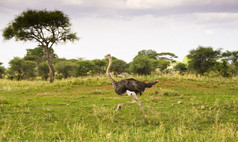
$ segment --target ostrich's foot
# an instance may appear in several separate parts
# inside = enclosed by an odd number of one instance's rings
[[[116,114],[118,111],[119,109],[120,111],[121,107],[119,103],[115,112]]]

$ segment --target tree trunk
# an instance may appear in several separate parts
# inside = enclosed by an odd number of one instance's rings
[[[47,59],[48,62],[49,72],[50,79],[50,83],[53,83],[54,79],[54,72],[52,64],[50,59]]]
[[[45,47],[46,57],[49,69],[50,83],[53,83],[54,81],[54,73],[53,66],[51,62],[50,56],[49,49],[48,47]]]

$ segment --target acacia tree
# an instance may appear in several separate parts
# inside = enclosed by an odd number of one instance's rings
[[[150,75],[153,70],[154,72],[156,68],[153,65],[153,59],[150,58],[146,56],[137,56],[135,57],[134,57],[133,61],[130,65],[130,68],[131,72],[141,75]]]
[[[143,50],[139,51],[137,56],[146,56],[152,59],[157,59],[158,53],[154,50],[150,49],[148,50]]]
[[[171,63],[175,62],[174,58],[178,58],[175,54],[168,52],[157,53],[156,51],[150,49],[148,50],[143,50],[139,51],[137,56],[145,56],[151,58],[149,59],[154,59],[153,66],[158,67],[160,70],[161,71],[165,70]]]
[[[45,57],[48,63],[50,78],[50,82],[51,84],[54,80],[54,73],[53,66],[51,62],[51,56],[50,51],[53,50],[53,45],[62,42],[78,40],[76,33],[72,33],[70,28],[71,24],[67,15],[66,15],[61,11],[57,10],[53,11],[39,10],[40,11],[34,10],[28,10],[23,12],[14,19],[3,31],[3,37],[7,40],[11,39],[11,38],[15,37],[16,40],[27,41],[34,41],[38,42],[39,46],[43,48],[44,49]]]
[[[188,64],[190,66],[188,66],[191,70],[196,72],[198,74],[205,74],[203,73],[208,72],[214,69],[215,65],[217,64],[217,60],[221,57],[221,49],[215,50],[214,51],[212,47],[204,47],[200,46],[196,49],[191,50],[189,55],[187,55],[188,59],[189,59]]]

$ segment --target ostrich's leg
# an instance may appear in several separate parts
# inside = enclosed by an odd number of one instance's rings
[[[118,110],[122,109],[121,108],[121,106],[129,105],[136,104],[138,102],[134,102],[134,101],[130,103],[126,103],[118,104],[116,111],[117,114]]]
[[[130,103],[126,103],[118,104],[116,111],[117,114],[118,110],[122,109],[121,108],[121,106],[123,106],[135,104],[138,102],[133,99],[131,100],[134,100]],[[134,92],[127,90],[126,93],[128,96],[131,96],[132,92],[133,94]]]
[[[143,106],[141,102],[138,98],[135,92],[130,92],[130,95],[129,95],[132,99],[132,100],[138,104],[141,108],[141,110],[144,115],[144,116],[146,120],[147,116],[144,110]]]
[[[135,92],[134,92],[127,90],[126,92],[128,96],[130,96],[133,101],[131,102],[133,103],[128,103],[122,104],[124,105],[129,105],[137,103],[141,108],[141,110],[144,116],[145,120],[147,119],[147,116],[144,110],[143,106],[141,102],[138,98]],[[117,110],[120,109],[120,108],[122,105],[121,103],[120,105],[119,103]]]
[[[120,108],[121,110],[121,106],[129,105],[136,104],[137,103],[141,108],[141,110],[144,115],[145,121],[147,117],[147,116],[143,108],[143,106],[141,102],[136,95],[136,93],[128,90],[126,91],[127,95],[131,97],[132,101],[131,103],[126,103],[118,104],[116,111],[117,112]]]

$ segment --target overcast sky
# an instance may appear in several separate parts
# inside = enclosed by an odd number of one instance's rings
[[[30,9],[60,10],[70,17],[72,25],[72,31],[77,33],[81,40],[74,43],[69,43],[53,46],[54,50],[59,57],[69,59],[82,57],[89,60],[94,59],[102,59],[105,55],[109,53],[118,58],[130,63],[139,50],[147,49],[151,49],[157,52],[171,52],[177,55],[180,62],[185,57],[191,49],[196,49],[199,45],[207,47],[210,46],[216,49],[223,48],[223,51],[229,50],[230,51],[238,50],[238,0],[35,0],[0,0],[0,28],[1,32],[0,41],[0,62],[4,63],[4,67],[9,67],[8,62],[15,57],[23,57],[26,53],[26,49],[34,48],[39,44],[32,42],[24,42],[12,40],[4,41],[2,35],[2,30],[18,15],[23,11]]]

